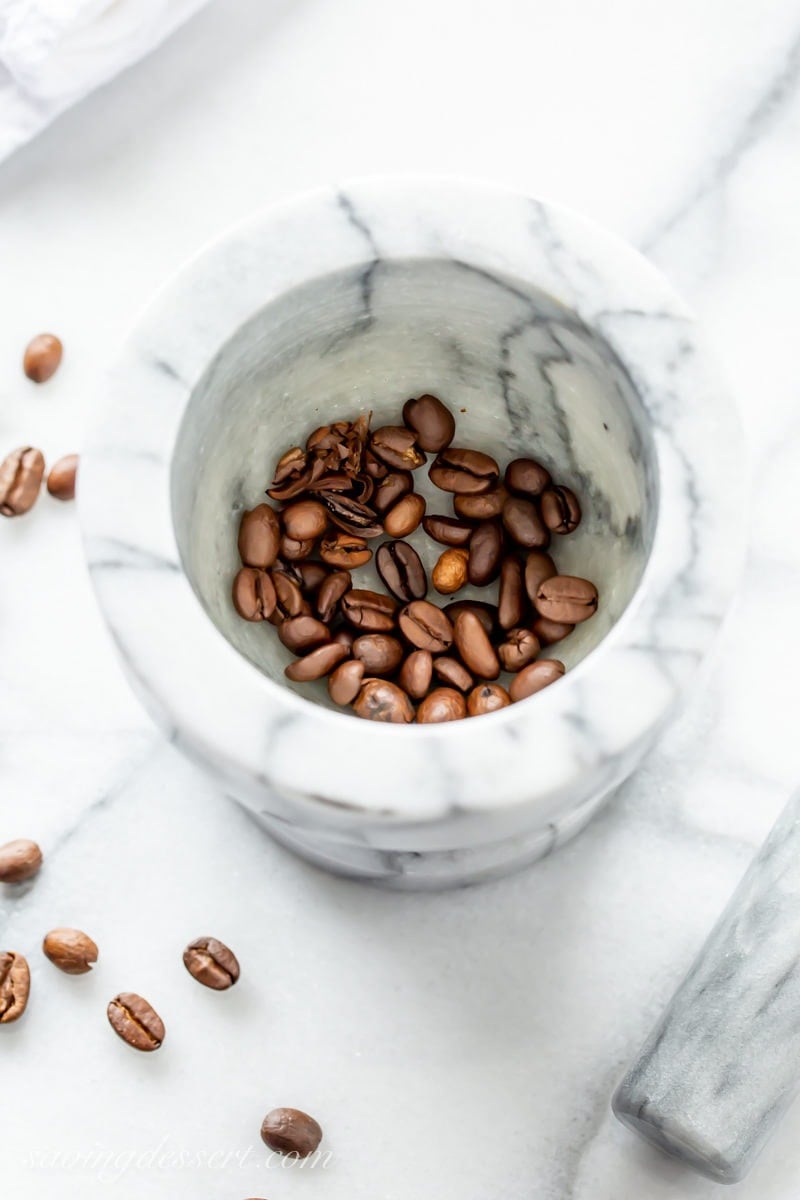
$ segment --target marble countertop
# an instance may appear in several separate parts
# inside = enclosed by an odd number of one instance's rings
[[[660,6],[568,0],[557,7],[498,0],[490,6],[411,0],[400,9],[363,0],[225,0],[210,7],[150,59],[77,107],[0,168],[0,433],[3,447],[36,443],[52,458],[77,448],[100,371],[148,295],[201,242],[257,206],[330,178],[402,170],[487,176],[577,207],[634,241],[669,275],[699,312],[743,411],[754,483],[747,575],[703,689],[645,765],[577,841],[533,870],[492,886],[444,895],[393,895],[328,878],[283,853],[153,730],[124,683],[89,589],[73,507],[43,499],[29,517],[0,527],[0,841],[27,835],[42,842],[47,867],[32,885],[0,891],[0,943],[30,955],[34,990],[28,1015],[0,1038],[3,1109],[0,1176],[14,1200],[160,1197],[401,1200],[410,1195],[447,1200],[706,1200],[718,1187],[661,1158],[612,1120],[610,1092],[685,970],[800,773],[794,682],[800,668],[794,585],[800,561],[794,522],[800,513],[796,284],[799,273],[800,22],[790,0]],[[263,1113],[280,1103],[306,1108],[324,1124],[329,1159],[310,1172],[267,1162],[257,1135]],[[168,1041],[157,1057],[137,1057],[109,1033],[104,1005],[118,990],[142,991],[165,1017]],[[736,1194],[747,1200],[797,1200],[799,1106]],[[229,995],[205,992],[179,962],[185,942],[207,932],[228,941],[242,960],[243,980]],[[102,960],[89,978],[59,976],[36,948],[49,927],[82,926],[99,942]],[[37,390],[22,377],[18,361],[28,336],[47,327],[65,340],[65,364],[51,384]]]

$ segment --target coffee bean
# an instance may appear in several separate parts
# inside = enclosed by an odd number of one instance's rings
[[[512,672],[517,672],[521,670],[534,660],[540,651],[540,644],[537,637],[532,631],[522,628],[511,629],[507,634],[506,641],[497,646],[497,653],[505,671]]]
[[[388,472],[379,483],[374,493],[373,506],[376,512],[383,514],[387,512],[404,496],[413,491],[413,477],[409,471]]]
[[[69,454],[58,460],[49,471],[46,484],[49,494],[62,501],[68,501],[74,499],[76,488],[76,482],[79,459],[78,454]]]
[[[364,589],[351,589],[342,599],[340,607],[343,616],[356,628],[370,632],[386,632],[394,628],[396,622],[397,602],[388,595]]]
[[[472,690],[467,699],[467,708],[469,716],[477,716],[496,711],[511,704],[511,699],[508,692],[501,685],[494,683],[482,683]]]
[[[493,520],[480,523],[474,532],[469,545],[468,576],[469,582],[475,586],[484,586],[493,581],[498,575],[502,558],[504,540],[502,527],[498,521]]]
[[[364,663],[355,659],[351,659],[341,663],[328,677],[328,691],[333,702],[341,706],[349,705],[354,701],[360,689],[365,673]]]
[[[492,680],[496,679],[500,673],[500,663],[490,640],[477,616],[473,612],[466,611],[459,614],[454,625],[454,643],[466,667],[481,679]]]
[[[414,709],[406,693],[393,683],[380,679],[366,679],[363,684],[353,705],[354,712],[359,718],[388,723],[411,723],[414,719]]]
[[[431,653],[426,650],[415,650],[405,659],[398,678],[399,686],[414,700],[420,700],[426,695],[430,688],[433,669],[433,659]]]
[[[455,418],[442,402],[432,395],[426,394],[418,398],[408,400],[404,406],[402,412],[404,422],[416,435],[417,443],[423,450],[436,453],[449,446],[454,436],[456,427]]]
[[[312,593],[318,590],[330,573],[324,564],[312,561],[297,562],[296,568],[300,576],[301,581],[300,585],[305,593]]]
[[[500,626],[504,629],[512,628],[520,623],[524,613],[526,597],[521,564],[517,558],[511,555],[503,559],[501,566],[499,591],[498,618]]]
[[[426,507],[426,500],[417,493],[412,493],[401,498],[384,518],[384,529],[387,535],[393,538],[403,538],[409,535],[418,527],[424,516]]]
[[[225,944],[213,937],[201,937],[191,942],[183,952],[183,962],[190,974],[203,985],[214,990],[225,990],[231,987],[239,980],[240,968],[237,958]]]
[[[30,971],[27,961],[22,955],[12,951],[0,952],[0,1023],[11,1024],[22,1016],[27,1006],[30,990]]]
[[[0,516],[13,517],[25,514],[32,508],[38,498],[45,467],[44,457],[39,450],[31,447],[21,447],[8,455],[0,464]]]
[[[364,453],[364,470],[367,476],[376,481],[381,480],[387,476],[389,472],[387,465],[377,458],[371,450],[367,449]]]
[[[288,537],[297,541],[314,541],[324,533],[328,524],[328,518],[327,511],[323,504],[316,500],[304,499],[287,506],[281,513],[281,519],[285,533]]]
[[[50,379],[56,372],[62,360],[63,354],[63,345],[59,338],[49,333],[44,333],[36,336],[29,342],[24,352],[23,365],[25,375],[34,382],[41,384]]]
[[[363,663],[366,675],[383,676],[393,674],[399,667],[404,655],[404,648],[398,639],[387,634],[374,633],[355,638],[352,649],[353,657]]]
[[[557,575],[558,571],[555,562],[546,552],[533,550],[527,556],[525,562],[525,586],[529,599],[534,602],[539,587],[544,581]]]
[[[459,494],[474,494],[486,492],[493,488],[499,476],[499,467],[493,458],[479,451],[450,447],[438,456],[429,472],[430,479],[435,485],[443,490]]]
[[[278,632],[279,640],[293,653],[302,655],[313,649],[330,641],[330,632],[327,625],[310,615],[301,615],[285,619],[279,627]]]
[[[449,619],[442,610],[426,600],[412,601],[399,614],[399,625],[401,631],[409,643],[418,649],[428,650],[438,654],[449,649],[453,640],[453,627]]]
[[[268,504],[264,503],[243,514],[239,528],[238,547],[241,560],[244,565],[264,569],[271,567],[275,562],[279,554],[281,531],[277,513]]]
[[[165,1028],[161,1019],[149,1003],[137,994],[125,992],[118,995],[108,1005],[107,1014],[110,1024],[119,1037],[131,1047],[140,1051],[149,1052],[155,1051],[162,1045],[165,1035]]]
[[[503,508],[502,519],[504,527],[517,544],[525,548],[546,548],[550,542],[550,534],[533,502],[525,498],[511,497]]]
[[[340,533],[326,536],[322,541],[320,547],[320,556],[324,562],[330,565],[347,569],[362,566],[372,558],[372,552],[363,538],[352,534]]]
[[[379,536],[383,533],[383,528],[374,510],[365,503],[346,496],[328,494],[323,496],[324,503],[334,524],[348,533],[355,534],[367,539]]]
[[[261,1138],[270,1149],[278,1153],[291,1155],[297,1159],[304,1159],[316,1151],[322,1139],[322,1131],[318,1123],[306,1113],[292,1108],[276,1108],[267,1114],[262,1123],[261,1130]]]
[[[566,672],[563,664],[557,660],[540,659],[523,668],[512,680],[509,691],[513,702],[517,702],[540,691],[563,676]]]
[[[425,516],[422,523],[423,528],[428,535],[436,541],[447,546],[456,547],[465,547],[468,543],[474,529],[473,525],[465,521],[443,515]]]
[[[542,646],[557,643],[569,635],[574,629],[574,624],[556,622],[544,617],[538,616],[533,622],[531,627]]]
[[[402,426],[385,426],[374,431],[371,438],[370,446],[374,454],[387,465],[396,470],[414,470],[426,463],[426,455],[419,447],[414,433]]]
[[[465,692],[474,686],[474,679],[467,669],[457,659],[447,656],[442,656],[433,660],[433,669],[435,674],[443,683],[460,691]]]
[[[329,623],[335,616],[342,598],[352,588],[352,578],[349,571],[337,571],[328,575],[320,586],[317,598],[317,610],[320,617],[324,622]]]
[[[20,883],[29,879],[36,875],[42,866],[43,858],[42,851],[36,842],[28,839],[16,839],[0,846],[0,883]]]
[[[314,546],[314,540],[298,541],[283,533],[281,538],[279,552],[282,559],[289,562],[299,562],[309,557],[313,550]]]
[[[506,469],[505,476],[505,482],[508,489],[513,492],[531,496],[539,496],[550,483],[551,477],[546,468],[532,459],[522,458],[511,461]]]
[[[308,600],[303,596],[299,583],[283,570],[272,570],[271,576],[276,598],[274,610],[267,618],[272,624],[280,625],[283,620],[302,615],[311,615],[311,609]]]
[[[96,943],[86,934],[79,930],[68,928],[60,928],[48,932],[43,941],[43,952],[52,963],[66,974],[73,975],[82,975],[91,971],[93,964],[97,961],[99,953]]]
[[[473,495],[455,495],[453,502],[454,510],[461,519],[481,521],[499,517],[509,496],[505,488],[501,486],[483,494]]]
[[[271,487],[278,487],[288,479],[299,477],[305,471],[307,464],[307,456],[303,449],[297,446],[289,449],[278,459]]]
[[[576,624],[589,618],[596,612],[598,605],[598,595],[596,587],[590,581],[580,578],[557,575],[541,583],[536,592],[534,603],[540,615],[560,623]]]
[[[351,629],[343,627],[335,631],[332,637],[332,641],[346,647],[350,653],[355,640],[356,635]]]
[[[575,531],[581,519],[581,509],[576,496],[569,488],[554,485],[546,489],[541,495],[541,512],[544,523],[554,534],[565,535]]]
[[[467,711],[465,698],[460,692],[448,687],[436,688],[421,702],[417,711],[417,723],[442,723],[462,719],[467,716]]]
[[[427,593],[428,586],[426,573],[418,554],[410,545],[403,541],[393,541],[382,544],[376,554],[376,566],[381,579],[391,594],[402,602],[408,602],[414,599],[423,599]]]
[[[284,673],[288,679],[294,682],[309,682],[317,680],[327,675],[342,661],[349,656],[350,651],[347,646],[332,641],[319,647],[303,657],[298,659],[286,667]]]
[[[436,590],[442,594],[448,595],[456,592],[467,583],[469,552],[464,549],[449,548],[442,553],[432,571],[432,581]]]

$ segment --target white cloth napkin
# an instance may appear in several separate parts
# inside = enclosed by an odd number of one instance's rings
[[[156,47],[209,0],[0,0],[0,161],[35,134],[68,107]]]

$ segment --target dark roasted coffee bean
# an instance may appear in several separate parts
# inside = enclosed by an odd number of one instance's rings
[[[447,687],[442,687],[434,690],[421,702],[417,711],[417,723],[442,723],[462,719],[468,715],[464,696],[457,690]]]
[[[447,656],[441,656],[433,659],[433,670],[437,677],[446,685],[466,693],[474,684],[474,679],[464,665],[455,658]]]
[[[477,616],[473,612],[466,611],[459,614],[454,624],[454,642],[460,656],[467,668],[479,678],[490,680],[496,679],[500,673],[500,662],[489,638]]]
[[[406,638],[415,648],[422,649],[438,654],[448,650],[453,642],[453,627],[449,619],[441,609],[426,600],[412,601],[401,611],[399,617],[400,630]]]
[[[403,658],[404,648],[398,639],[387,634],[373,633],[356,638],[352,647],[352,654],[354,658],[363,663],[366,675],[375,676],[391,675],[398,669]]]
[[[550,483],[551,478],[549,473],[542,465],[531,459],[522,458],[511,461],[506,469],[505,476],[505,482],[508,489],[513,492],[531,496],[539,496]]]
[[[358,629],[369,632],[386,632],[392,630],[396,623],[397,602],[388,595],[364,589],[352,589],[343,596],[340,605],[340,611],[347,621]]]
[[[0,464],[0,516],[13,517],[26,514],[33,506],[39,495],[45,467],[44,458],[40,450],[30,447],[21,447],[8,455]]]
[[[459,519],[441,515],[425,516],[422,523],[423,528],[428,535],[441,544],[452,547],[465,547],[468,543],[474,529],[474,525]]]
[[[290,664],[285,668],[284,675],[293,682],[311,682],[322,678],[327,675],[341,662],[350,655],[349,648],[334,641],[330,641]]]
[[[376,512],[383,514],[387,512],[404,496],[413,491],[413,477],[409,471],[389,472],[377,485],[373,495],[373,506]]]
[[[320,556],[322,560],[330,565],[347,569],[362,566],[372,558],[372,552],[363,538],[352,534],[340,533],[324,537],[320,546]]]
[[[162,1044],[165,1036],[165,1028],[161,1019],[149,1003],[137,994],[125,992],[118,995],[108,1004],[107,1015],[111,1026],[121,1039],[134,1049],[146,1052],[156,1051]]]
[[[525,607],[526,597],[521,564],[515,556],[509,554],[503,561],[501,565],[498,610],[498,619],[502,629],[509,629],[521,623]]]
[[[328,677],[328,688],[329,694],[334,703],[341,706],[346,706],[352,703],[358,694],[365,674],[364,663],[355,659],[351,659],[341,663]]]
[[[49,471],[46,484],[48,493],[55,498],[62,501],[68,501],[74,499],[76,491],[76,485],[79,456],[75,454],[69,454],[58,460]]]
[[[446,595],[454,594],[467,583],[469,554],[466,549],[449,548],[441,554],[432,571],[432,581],[435,588],[439,593]]]
[[[511,701],[509,694],[501,685],[494,683],[482,683],[472,690],[467,699],[467,707],[469,716],[477,716],[496,711],[509,705]]]
[[[58,337],[49,333],[44,333],[36,336],[29,342],[24,352],[23,365],[25,375],[32,381],[40,384],[47,381],[54,375],[62,360],[63,354],[63,345]]]
[[[541,512],[543,521],[549,530],[558,535],[565,535],[574,532],[581,520],[581,509],[576,496],[569,488],[554,485],[546,489],[541,496]]]
[[[533,622],[531,627],[542,646],[558,643],[574,631],[574,624],[557,622],[544,617],[538,616]]]
[[[324,533],[328,524],[328,518],[326,508],[318,500],[304,499],[289,505],[282,510],[281,517],[284,531],[288,537],[296,541],[314,541]]]
[[[384,517],[384,529],[387,535],[393,538],[404,538],[413,532],[418,526],[424,517],[426,506],[426,502],[422,496],[416,493],[412,493],[401,498]]]
[[[598,605],[598,595],[596,587],[589,581],[581,578],[557,575],[541,583],[536,593],[534,604],[540,615],[560,623],[577,624],[591,617],[596,612]]]
[[[452,414],[442,402],[432,395],[426,394],[418,398],[408,400],[402,410],[403,421],[415,433],[418,444],[423,450],[436,453],[446,448],[451,443],[455,433],[456,423]]]
[[[316,603],[318,614],[324,622],[329,623],[337,613],[341,599],[352,587],[352,578],[349,571],[335,571],[327,576],[320,586]]]
[[[557,575],[558,571],[555,563],[548,553],[534,550],[526,556],[524,577],[526,591],[531,602],[535,601],[536,594],[541,583],[548,579]]]
[[[11,1024],[23,1015],[27,1006],[30,990],[30,973],[27,961],[22,955],[12,951],[0,952],[0,1023]]]
[[[277,512],[264,502],[252,510],[244,512],[240,524],[238,540],[239,554],[243,565],[264,569],[271,567],[275,562],[279,554],[281,532]]]
[[[498,610],[496,606],[483,601],[469,600],[454,601],[445,606],[444,611],[454,624],[460,612],[467,611],[473,612],[478,618],[487,635],[493,636],[498,626]]]
[[[419,447],[414,433],[402,426],[385,426],[374,431],[371,438],[370,447],[375,455],[394,470],[414,470],[426,463],[426,455]]]
[[[183,962],[190,974],[203,985],[214,990],[226,990],[231,987],[239,980],[240,968],[237,958],[225,944],[213,937],[201,937],[191,942],[183,952]]]
[[[261,1138],[270,1149],[278,1153],[290,1155],[296,1159],[304,1159],[316,1151],[322,1139],[322,1131],[318,1123],[306,1113],[292,1108],[276,1108],[265,1116],[261,1129]]]
[[[302,615],[310,615],[311,609],[309,602],[303,595],[299,583],[283,570],[273,570],[271,574],[276,600],[273,612],[267,619],[278,626],[285,619]]]
[[[319,589],[324,580],[329,576],[329,571],[324,564],[317,562],[302,561],[297,563],[296,568],[299,574],[303,591],[308,594],[313,593]]]
[[[524,699],[540,691],[562,677],[565,673],[565,667],[559,660],[540,659],[523,668],[512,680],[509,690],[512,701],[516,702]]]
[[[16,839],[0,846],[0,883],[21,883],[31,878],[39,872],[43,862],[42,851],[36,842],[29,839]]]
[[[481,522],[476,529],[470,541],[469,548],[468,573],[469,582],[475,586],[484,586],[493,581],[498,575],[503,554],[504,540],[502,527],[497,520]]]
[[[279,552],[282,559],[288,562],[299,562],[307,559],[314,549],[314,540],[298,541],[285,534],[281,538]]]
[[[414,709],[406,693],[398,686],[388,681],[380,679],[365,679],[353,706],[354,713],[361,718],[386,723],[411,723],[414,719]]]
[[[365,472],[373,481],[378,481],[386,477],[389,472],[388,466],[375,456],[368,448],[364,453],[363,463]]]
[[[550,542],[550,534],[533,502],[525,498],[511,497],[504,506],[502,516],[503,525],[514,541],[519,545],[528,549],[536,548],[541,549],[546,548]]]
[[[367,539],[379,536],[383,533],[383,527],[375,512],[367,505],[349,497],[330,493],[323,496],[325,506],[329,512],[332,522],[340,528],[351,534],[357,534]]]
[[[494,459],[479,451],[450,447],[438,456],[429,472],[431,481],[442,490],[459,494],[476,494],[489,491],[494,487],[499,476],[499,468]]]
[[[310,615],[300,615],[283,620],[278,629],[278,636],[281,641],[292,653],[302,655],[313,649],[330,641],[330,632],[327,625]]]
[[[466,520],[479,521],[488,520],[500,516],[504,506],[509,497],[505,488],[501,486],[483,494],[473,495],[455,495],[453,502],[454,510],[459,517]]]
[[[332,637],[332,641],[347,648],[349,653],[352,649],[356,636],[351,628],[343,627],[336,630]]]
[[[427,694],[431,686],[433,667],[433,659],[431,653],[426,650],[415,650],[405,659],[398,678],[399,686],[414,700],[420,700]]]
[[[99,953],[96,943],[86,934],[79,930],[68,928],[59,928],[51,931],[44,937],[42,949],[45,955],[57,968],[69,975],[82,975],[91,971],[93,964],[97,961]]]
[[[522,628],[511,629],[507,634],[506,641],[497,646],[497,653],[505,671],[512,672],[518,672],[534,660],[540,651],[540,644],[537,637],[532,631]]]
[[[413,547],[402,541],[393,541],[382,544],[376,554],[376,566],[381,579],[391,594],[403,603],[416,599],[422,599],[426,596],[428,587],[427,578],[422,562]]]

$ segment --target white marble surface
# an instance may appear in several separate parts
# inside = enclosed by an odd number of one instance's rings
[[[212,6],[153,58],[71,112],[0,170],[0,432],[3,444],[38,443],[52,456],[78,447],[97,372],[157,283],[212,233],[260,204],[331,177],[407,168],[487,175],[581,208],[646,249],[700,312],[742,405],[756,484],[747,575],[704,693],[607,811],[571,846],[527,874],[478,890],[439,896],[391,896],[329,879],[285,856],[155,734],[123,683],[89,592],[73,510],[43,501],[30,518],[0,527],[0,837],[37,836],[49,861],[33,888],[0,897],[2,946],[30,952],[36,992],[25,1020],[0,1038],[3,1190],[16,1198],[269,1197],[431,1196],[451,1200],[706,1200],[718,1188],[662,1160],[610,1118],[609,1093],[684,971],[788,793],[800,769],[794,705],[800,650],[793,585],[800,563],[796,324],[800,23],[789,2],[595,6],[577,1],[545,9],[507,0],[477,10],[445,0],[410,0],[401,10],[360,0],[226,1]],[[263,1111],[277,1102],[305,1106],[324,1123],[332,1161],[318,1173],[263,1167],[256,1136]],[[168,1023],[168,1042],[156,1058],[136,1058],[109,1033],[102,1010],[113,992],[134,987],[149,995]],[[229,940],[243,960],[244,980],[229,996],[200,992],[178,961],[183,943],[204,931]],[[751,1200],[796,1200],[800,1111],[795,1108],[738,1195]],[[35,950],[46,928],[63,922],[84,925],[101,944],[102,960],[91,979],[60,978]],[[60,376],[40,391],[22,379],[17,361],[27,336],[49,326],[64,338],[68,352]],[[200,1168],[198,1155],[247,1153],[253,1156]],[[93,1150],[117,1159],[105,1173],[87,1161]],[[85,1168],[52,1157],[73,1152]]]

